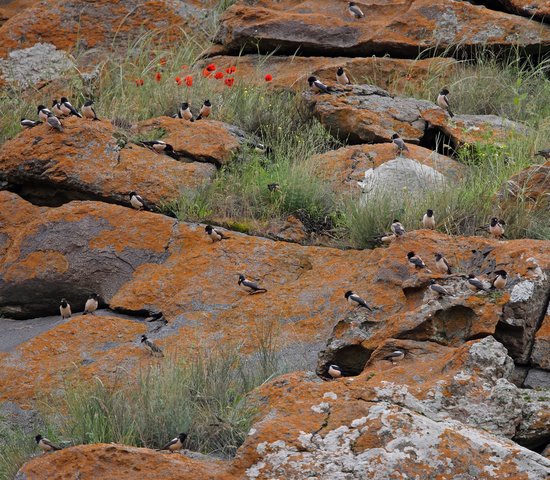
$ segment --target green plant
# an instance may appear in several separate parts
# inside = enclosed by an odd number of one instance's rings
[[[35,442],[33,436],[25,433],[20,429],[9,425],[5,423],[0,418],[0,479],[5,480],[10,480],[14,478],[19,469],[33,454],[37,452],[37,447]]]

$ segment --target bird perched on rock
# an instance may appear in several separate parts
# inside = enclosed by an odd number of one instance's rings
[[[50,127],[55,129],[59,131],[59,132],[63,132],[64,130],[62,125],[59,119],[54,115],[50,112],[47,117],[46,122]]]
[[[49,439],[46,438],[39,434],[35,436],[35,440],[38,446],[44,453],[48,452],[61,450],[61,448],[52,443]]]
[[[48,115],[52,114],[52,112],[43,105],[39,105],[37,108],[37,113],[40,121],[45,122],[47,122]]]
[[[279,183],[271,183],[267,185],[268,190],[273,193],[273,192],[282,190]]]
[[[92,293],[86,301],[84,310],[83,315],[85,315],[89,313],[92,314],[97,310],[98,306],[98,298],[99,298],[98,294],[94,293]]]
[[[251,294],[260,293],[264,293],[268,290],[264,288],[261,288],[255,283],[247,279],[246,279],[244,275],[240,274],[239,277],[238,281],[238,285],[240,285],[248,289],[250,295]]]
[[[65,115],[63,111],[61,109],[59,101],[57,99],[53,99],[51,109],[52,113],[58,117],[64,117]]]
[[[144,334],[141,337],[141,342],[145,349],[148,350],[150,354],[154,356],[162,357],[164,356],[162,350],[155,344]]]
[[[449,91],[446,87],[439,92],[437,99],[437,103],[440,107],[448,112],[451,118],[454,116],[450,108],[450,103],[448,98],[449,92]]]
[[[427,209],[426,213],[423,216],[422,223],[424,228],[429,229],[435,229],[436,225],[434,213],[432,209]]]
[[[139,195],[134,191],[133,191],[129,193],[130,203],[133,208],[139,210],[146,209],[145,202],[141,196]]]
[[[184,119],[190,121],[194,121],[192,112],[191,112],[189,103],[187,102],[182,102],[178,110],[178,116],[180,119]]]
[[[394,133],[391,138],[393,143],[398,149],[399,155],[401,155],[403,151],[409,152],[409,150],[407,146],[401,137],[396,133]]]
[[[545,159],[547,160],[550,159],[550,148],[546,149],[543,149],[539,151],[534,155],[536,156],[541,156]]]
[[[177,451],[182,449],[187,437],[187,434],[181,432],[178,436],[167,443],[160,449],[156,451],[168,450],[171,452]]]
[[[21,127],[29,129],[34,127],[38,125],[44,123],[41,121],[34,121],[29,119],[23,118],[21,118],[20,123],[20,125]]]
[[[497,275],[496,276],[492,282],[492,288],[497,289],[504,289],[506,285],[507,281],[507,272],[504,270],[498,270],[493,273]]]
[[[157,153],[163,153],[170,156],[175,157],[174,149],[172,145],[166,143],[166,142],[159,140],[153,140],[151,141],[144,141],[140,142],[142,146],[144,146],[151,149]]]
[[[395,234],[394,233],[390,234],[386,233],[385,234],[374,237],[373,240],[376,244],[388,244],[390,243],[397,238]]]
[[[430,290],[435,293],[440,297],[441,296],[450,296],[450,294],[448,290],[447,290],[442,286],[436,283],[435,279],[431,279],[430,282]]]
[[[482,281],[477,278],[474,274],[469,274],[468,277],[468,287],[470,290],[474,292],[485,291],[485,287]]]
[[[62,319],[70,318],[72,314],[70,305],[65,298],[62,298],[60,304],[60,312]]]
[[[212,239],[212,243],[227,239],[230,239],[230,237],[226,236],[223,232],[214,228],[210,225],[206,225],[205,230],[206,234]]]
[[[385,360],[390,360],[394,365],[399,361],[403,360],[405,356],[404,352],[400,350],[396,350],[382,358]]]
[[[210,100],[206,99],[208,100],[205,100],[200,110],[197,120],[199,120],[203,118],[207,118],[210,114],[211,113],[212,107]]]
[[[361,10],[356,4],[355,2],[349,2],[348,5],[348,14],[354,18],[355,18],[359,19],[364,17],[364,13]]]
[[[343,67],[338,67],[336,75],[337,83],[345,85],[350,84],[350,82],[345,72]]]
[[[372,310],[366,302],[365,300],[355,293],[350,290],[345,293],[345,297],[348,301],[350,303],[355,303],[355,304],[363,307],[368,309],[369,311],[373,311]]]
[[[416,255],[413,251],[409,252],[408,252],[407,256],[409,263],[415,267],[415,269],[426,269],[426,271],[430,273],[430,271],[427,267],[425,263],[423,261],[420,256]]]
[[[309,82],[310,89],[316,92],[320,92],[329,94],[331,90],[323,83],[314,76],[310,76],[308,79],[308,84]]]
[[[505,222],[495,217],[493,217],[490,222],[489,227],[489,233],[494,237],[498,239],[504,237],[504,228]]]
[[[82,107],[82,113],[84,117],[90,119],[95,120],[99,120],[93,106],[94,104],[92,100],[87,100]]]
[[[401,237],[402,236],[406,233],[405,230],[399,220],[395,219],[394,219],[391,226],[391,230],[393,234],[397,237]]]
[[[446,258],[440,253],[435,253],[436,269],[441,273],[451,274],[451,268]]]
[[[330,364],[327,370],[328,375],[334,379],[342,377],[342,372],[341,368],[336,365]]]
[[[63,114],[67,116],[73,115],[82,118],[81,114],[76,110],[68,100],[66,97],[61,97],[59,107]]]

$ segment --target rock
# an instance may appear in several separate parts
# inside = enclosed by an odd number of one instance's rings
[[[538,208],[548,208],[550,191],[550,162],[547,162],[542,165],[538,165],[532,166],[511,177],[501,189],[498,194],[499,198],[503,200],[512,199],[510,200],[519,199],[529,202],[530,206]]]
[[[277,2],[261,0],[252,4],[241,0],[225,11],[221,18],[222,24],[216,40],[222,44],[226,53],[238,55],[243,49],[245,53],[260,51],[291,55],[298,51],[301,55],[351,56],[385,55],[413,58],[424,49],[440,52],[458,46],[467,52],[478,47],[486,48],[512,49],[519,45],[530,51],[544,53],[550,49],[550,28],[537,22],[469,3],[443,0],[435,4],[427,0],[416,0],[400,5],[370,2],[358,2],[367,16],[360,20],[349,17],[345,3],[334,0],[319,2],[306,2],[302,0],[284,0]]]
[[[272,237],[278,240],[288,241],[289,242],[302,243],[306,241],[308,237],[307,232],[302,222],[296,217],[291,215],[281,224],[271,225],[267,232]]]
[[[138,131],[142,134],[152,130],[161,129],[168,133],[162,140],[172,145],[177,155],[195,161],[213,163],[218,166],[224,165],[230,162],[239,151],[246,140],[246,133],[237,127],[214,120],[203,119],[194,122],[166,117],[158,117],[141,122],[138,126]]]
[[[543,0],[535,2],[527,0],[498,0],[509,12],[531,18],[539,19],[547,22],[550,17],[550,2],[547,0]]]
[[[544,448],[548,442],[550,431],[550,389],[543,391],[522,390],[523,400],[523,407],[522,420],[515,435],[514,440],[530,449],[537,449]]]
[[[547,311],[540,327],[536,333],[530,360],[532,364],[540,368],[545,369],[550,371],[550,313]]]
[[[184,189],[194,189],[210,181],[216,171],[215,166],[193,161],[179,162],[165,155],[157,154],[146,148],[131,144],[122,149],[118,147],[114,129],[108,121],[90,121],[73,118],[63,119],[64,133],[54,132],[44,124],[23,132],[0,147],[0,177],[18,186],[22,195],[41,204],[56,205],[74,199],[99,199],[129,205],[129,192],[136,190],[151,207],[160,206],[162,202],[179,199]]]
[[[550,372],[543,370],[534,368],[530,369],[524,382],[524,387],[534,389],[543,388],[550,389]]]
[[[34,0],[3,0],[0,6],[0,26],[13,16],[22,12],[22,11],[35,3]]]
[[[408,145],[409,151],[399,155],[395,145],[388,143],[372,145],[368,144],[345,147],[313,157],[312,162],[316,165],[318,174],[331,182],[334,190],[345,192],[355,193],[362,191],[365,200],[374,193],[384,191],[391,193],[405,189],[411,194],[428,189],[441,187],[448,181],[454,183],[460,180],[466,172],[466,166],[450,158],[416,145]]]
[[[367,78],[375,82],[379,86],[390,91],[400,90],[413,84],[420,84],[436,73],[441,76],[441,82],[450,75],[457,63],[454,59],[437,57],[428,59],[414,60],[375,56],[364,58],[332,57],[268,56],[253,54],[238,56],[214,56],[206,59],[199,65],[203,67],[212,62],[220,71],[224,72],[226,68],[233,66],[237,68],[235,77],[246,79],[247,84],[288,88],[299,91],[308,88],[307,78],[313,74],[325,82],[336,82],[336,69],[342,65],[352,83],[361,83]],[[273,78],[271,82],[266,83],[265,74],[270,74]]]

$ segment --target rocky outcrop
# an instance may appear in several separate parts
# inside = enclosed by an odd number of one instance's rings
[[[525,200],[534,207],[539,208],[548,208],[549,203],[550,179],[550,162],[543,163],[545,164],[532,166],[511,177],[502,188],[499,193],[499,197],[503,200],[510,199],[520,199]]]
[[[548,23],[550,20],[550,2],[547,0],[543,0],[535,2],[524,0],[498,0],[509,12],[529,18],[539,19]]]
[[[239,1],[225,12],[217,39],[227,53],[238,54],[241,50],[254,53],[258,47],[265,52],[276,50],[280,53],[292,55],[297,52],[309,55],[357,56],[385,55],[413,58],[426,48],[441,52],[448,48],[457,48],[468,51],[476,47],[501,49],[519,46],[537,53],[550,50],[550,30],[548,26],[513,15],[495,11],[467,2],[457,2],[445,0],[436,3],[426,0],[416,0],[400,3],[357,2],[367,16],[361,19],[351,18],[347,12],[346,3],[333,0],[306,2],[302,0],[283,0],[279,2],[261,0],[252,4],[245,1]]]

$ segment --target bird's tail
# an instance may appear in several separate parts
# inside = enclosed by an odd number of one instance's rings
[[[202,115],[200,113],[196,118],[196,120],[201,120],[202,119]]]
[[[450,109],[449,108],[448,112],[451,118],[455,117],[454,116],[454,115]]]

